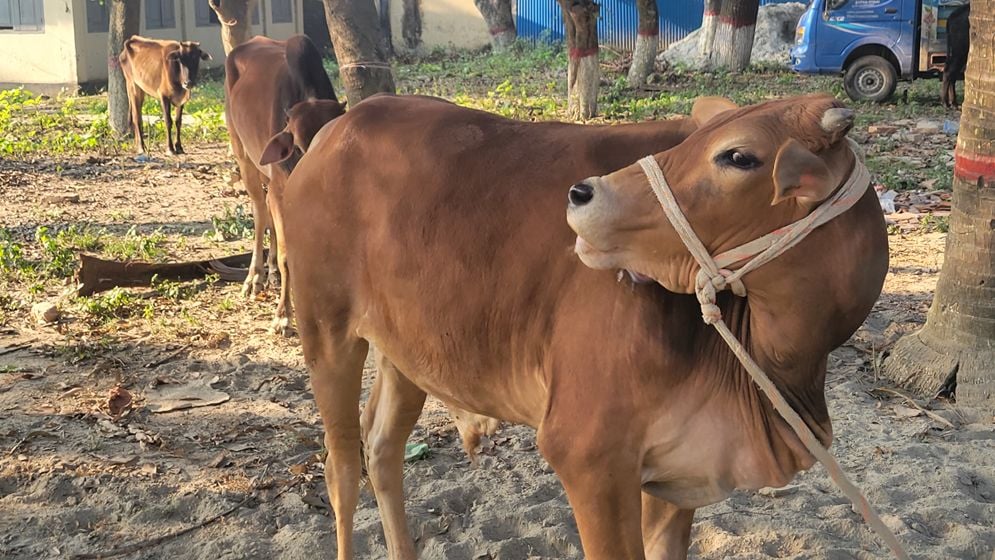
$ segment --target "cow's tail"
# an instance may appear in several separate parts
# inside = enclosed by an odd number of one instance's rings
[[[306,35],[298,35],[288,39],[286,45],[286,57],[291,79],[306,98],[338,100],[330,80],[322,64],[322,58],[318,49]]]

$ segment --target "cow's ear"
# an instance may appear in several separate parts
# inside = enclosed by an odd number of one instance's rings
[[[691,110],[691,119],[700,127],[717,115],[728,110],[737,109],[738,107],[735,103],[724,97],[710,96],[696,98]]]
[[[204,51],[200,51],[200,58],[205,61],[209,60],[213,60],[213,58],[208,52]]]
[[[167,61],[173,62],[178,61],[179,61],[181,57],[181,53],[179,50],[175,50],[170,52],[166,55]]]
[[[272,137],[264,149],[260,159],[260,165],[266,165],[281,162],[289,158],[292,154],[295,147],[293,135],[285,130]]]
[[[836,187],[834,176],[824,161],[794,139],[790,139],[779,149],[774,163],[773,174],[774,191],[772,205],[777,204],[789,198],[795,198],[802,203],[815,203],[826,199]]]

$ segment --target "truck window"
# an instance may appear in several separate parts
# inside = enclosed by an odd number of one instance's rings
[[[840,8],[844,6],[849,0],[828,0],[827,7],[831,10],[835,10]]]

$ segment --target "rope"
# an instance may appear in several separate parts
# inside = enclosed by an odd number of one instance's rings
[[[814,457],[825,466],[832,480],[859,511],[864,519],[886,544],[894,556],[900,560],[908,560],[909,556],[891,530],[885,525],[859,488],[852,483],[832,454],[824,447],[804,421],[784,398],[775,385],[754,360],[724,322],[716,302],[716,292],[728,288],[740,296],[746,296],[746,290],[740,279],[750,271],[772,260],[798,243],[811,231],[849,209],[862,197],[869,184],[870,175],[859,156],[847,181],[837,192],[804,218],[751,242],[721,254],[713,258],[701,242],[681,210],[655,158],[648,156],[638,161],[667,217],[699,266],[695,281],[695,292],[701,306],[703,320],[715,328],[760,389]],[[725,267],[751,259],[733,272]]]

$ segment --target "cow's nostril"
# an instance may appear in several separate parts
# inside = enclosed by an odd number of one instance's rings
[[[581,206],[590,202],[594,196],[594,188],[590,185],[586,183],[578,183],[571,187],[568,194],[568,198],[570,203],[576,206]]]

